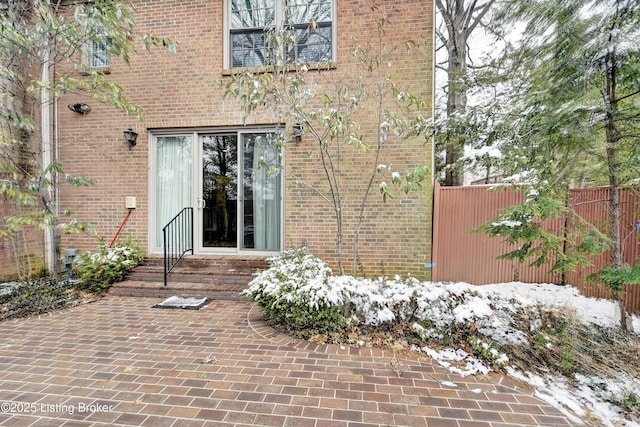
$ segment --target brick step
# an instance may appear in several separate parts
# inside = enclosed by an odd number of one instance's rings
[[[258,269],[264,269],[268,268],[268,263],[265,257],[245,257],[217,256],[187,255],[179,262],[179,267],[183,268],[202,269],[225,270],[248,270],[253,273]],[[162,268],[164,261],[162,255],[150,255],[139,267],[158,267]]]
[[[214,284],[247,284],[253,277],[253,273],[242,271],[234,271],[224,270],[220,271],[210,270],[196,270],[185,268],[175,268],[169,275],[169,280],[173,282],[201,283]],[[126,280],[141,281],[159,282],[164,280],[164,271],[160,268],[136,268],[127,275]]]
[[[128,296],[163,297],[175,296],[186,297],[206,297],[214,299],[239,299],[239,294],[253,278],[255,271],[269,267],[265,257],[248,257],[188,255],[177,265],[169,275],[167,287],[164,286],[164,279],[163,256],[152,255],[129,273],[123,282],[113,285],[109,293],[113,295]]]
[[[109,290],[109,295],[120,296],[158,298],[167,298],[172,296],[176,296],[185,298],[192,297],[196,297],[200,298],[205,297],[216,300],[241,300],[240,292],[246,289],[246,285],[236,284],[212,285],[201,283],[169,282],[166,288],[163,282],[154,282],[130,280],[126,280],[115,284]]]

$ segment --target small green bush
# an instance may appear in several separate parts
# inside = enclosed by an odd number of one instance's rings
[[[633,393],[628,394],[625,398],[624,396],[623,402],[624,408],[631,412],[636,412],[634,413],[640,414],[640,398],[637,394]]]
[[[145,254],[140,245],[129,239],[123,243],[116,243],[114,247],[110,248],[105,245],[100,245],[96,253],[87,252],[80,255],[78,261],[80,272],[80,283],[76,286],[82,290],[97,294],[102,294],[108,291],[109,287],[114,283],[122,281],[128,272],[139,264],[145,258]]]
[[[332,289],[329,279],[332,273],[330,268],[320,259],[304,250],[295,249],[287,251],[276,257],[269,259],[270,268],[260,273],[253,279],[248,288],[243,294],[256,301],[261,308],[266,321],[271,325],[284,327],[300,336],[306,336],[316,333],[329,333],[345,328],[346,320],[342,314],[343,298],[340,289]]]

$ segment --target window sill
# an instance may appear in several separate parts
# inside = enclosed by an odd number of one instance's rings
[[[110,66],[106,67],[91,67],[84,65],[82,67],[78,66],[77,67],[78,70],[81,75],[88,76],[94,73],[103,74],[103,75],[107,75],[111,74],[111,68]]]
[[[222,73],[224,76],[229,76],[246,73],[260,74],[274,71],[274,67],[275,66],[263,66],[259,67],[241,67],[228,69],[224,69]],[[334,61],[326,63],[319,63],[299,65],[288,65],[286,69],[287,72],[291,72],[302,71],[306,66],[306,70],[333,70],[338,67]],[[281,71],[282,67],[279,66],[275,67],[276,71]]]
[[[93,72],[96,72],[100,74],[111,74],[111,67],[109,66],[105,66],[107,67],[90,67],[89,70]]]

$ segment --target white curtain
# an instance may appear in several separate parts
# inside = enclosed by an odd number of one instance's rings
[[[167,136],[157,138],[156,211],[156,247],[162,247],[162,228],[185,207],[191,207],[192,175],[192,138],[188,136]]]
[[[281,211],[280,206],[281,196],[279,150],[276,143],[264,135],[254,138],[252,187],[253,201],[254,248],[258,250],[271,250],[275,251],[280,249],[280,239]]]

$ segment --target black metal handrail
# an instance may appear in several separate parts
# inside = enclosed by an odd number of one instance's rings
[[[184,256],[188,252],[193,253],[193,243],[194,239],[193,222],[193,207],[188,207],[183,209],[168,223],[163,228],[164,270],[164,286],[167,286],[168,278],[169,274]]]

